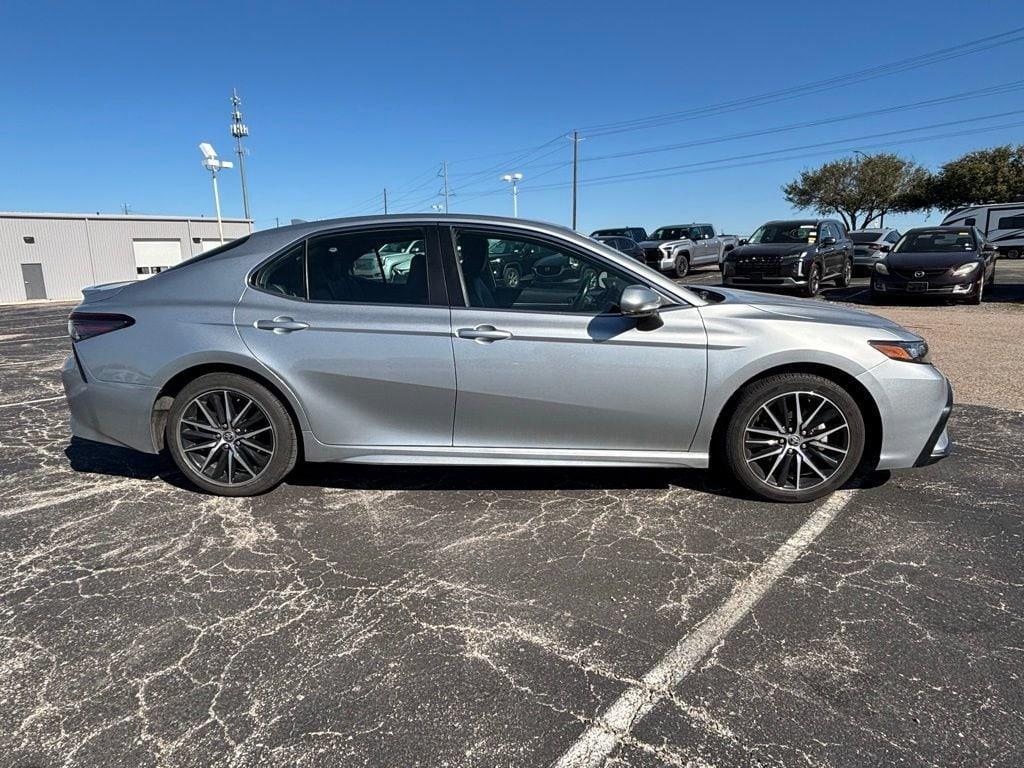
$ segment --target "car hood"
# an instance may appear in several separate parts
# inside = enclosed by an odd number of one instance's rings
[[[744,256],[785,256],[798,254],[813,247],[811,244],[749,244],[734,248],[730,253],[733,257]]]
[[[642,248],[656,248],[665,245],[672,247],[689,241],[685,239],[679,239],[675,240],[648,240],[638,243],[638,246]]]
[[[948,268],[956,267],[962,264],[979,260],[980,256],[977,251],[959,251],[961,252],[917,253],[888,253],[885,260],[887,265],[899,269],[925,269]]]
[[[790,319],[821,323],[884,329],[906,338],[919,338],[893,321],[864,311],[811,299],[803,299],[784,295],[759,293],[728,288],[715,287],[710,291],[724,295],[726,303],[745,304],[761,312]]]

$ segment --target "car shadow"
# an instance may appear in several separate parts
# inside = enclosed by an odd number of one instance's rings
[[[285,481],[285,486],[310,487],[351,490],[400,491],[509,491],[663,490],[682,488],[734,500],[770,504],[750,494],[723,471],[715,468],[707,470],[683,469],[579,467],[395,466],[317,463],[300,463]],[[65,452],[73,471],[132,479],[165,482],[177,488],[196,493],[206,493],[189,483],[166,453],[155,455],[73,437]],[[880,486],[889,480],[889,472],[874,472],[855,476],[845,487],[867,488]]]

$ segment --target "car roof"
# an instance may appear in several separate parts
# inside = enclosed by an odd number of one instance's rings
[[[973,225],[936,225],[934,226],[919,227],[908,230],[904,234],[923,232],[958,232],[969,231],[974,228]]]

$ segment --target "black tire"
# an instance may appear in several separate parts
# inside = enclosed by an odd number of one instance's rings
[[[690,267],[689,256],[684,253],[678,255],[676,259],[674,271],[677,278],[684,278],[689,273]]]
[[[844,484],[858,468],[863,455],[865,440],[865,428],[863,416],[857,403],[843,388],[831,380],[812,374],[795,373],[772,375],[749,384],[742,392],[727,424],[723,447],[727,464],[734,478],[745,488],[758,497],[777,502],[806,502],[825,496]],[[759,473],[758,465],[751,463],[745,439],[746,429],[764,404],[778,402],[782,395],[791,395],[797,391],[807,404],[815,402],[815,398],[823,398],[830,402],[828,413],[840,413],[847,423],[836,434],[846,432],[845,453],[836,466],[827,468],[827,479],[811,487],[799,490],[767,482]],[[781,450],[794,455],[799,449],[787,447],[784,441]],[[793,464],[785,464],[786,473],[793,468]],[[795,424],[795,413],[790,409],[791,420]],[[816,425],[811,424],[808,432],[814,432]],[[826,453],[815,449],[817,457]]]
[[[521,279],[521,274],[518,266],[514,264],[509,264],[504,267],[502,271],[502,280],[505,286],[511,288],[516,288],[519,286]]]
[[[846,259],[843,269],[840,274],[835,280],[835,285],[840,288],[845,288],[850,285],[853,272],[853,265],[851,259]]]
[[[980,305],[983,300],[983,295],[986,282],[984,272],[975,285],[972,293],[965,301],[966,304],[973,305]]]
[[[820,291],[821,269],[818,263],[813,263],[808,274],[808,280],[806,285],[801,287],[800,293],[803,297],[810,298],[817,296]]]
[[[175,463],[186,478],[197,487],[212,494],[237,497],[261,494],[278,485],[295,466],[298,456],[298,442],[295,428],[289,413],[279,398],[262,384],[244,376],[231,373],[213,373],[199,377],[187,385],[177,394],[169,412],[165,433],[165,442]],[[249,399],[256,408],[249,406],[244,420],[218,433],[209,418],[203,418],[202,432],[191,429],[188,423],[182,424],[187,412],[194,420],[199,412],[194,404],[197,398],[217,398],[226,393],[237,403]],[[228,468],[228,482],[203,473],[189,458],[197,452],[196,443],[185,445],[192,440],[205,439],[208,431],[210,442],[217,441],[219,448],[210,450],[210,456],[223,454],[227,464],[227,453],[244,458],[232,460],[236,467],[251,464],[252,472],[244,472],[242,479],[234,482]],[[271,439],[255,449],[242,446],[244,434],[240,431],[254,415],[260,417],[260,431],[269,432]],[[223,418],[224,409],[218,412],[208,407],[214,422]],[[216,470],[216,464],[211,464],[210,471]],[[267,430],[262,426],[265,422],[271,429]],[[257,461],[266,461],[261,466]]]

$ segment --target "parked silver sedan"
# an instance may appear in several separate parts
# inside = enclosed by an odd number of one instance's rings
[[[315,222],[258,232],[142,281],[91,287],[68,321],[74,349],[62,372],[75,436],[152,453],[167,449],[186,478],[206,492],[235,496],[263,493],[283,480],[298,460],[386,464],[529,465],[705,467],[722,460],[744,487],[768,500],[805,501],[826,494],[847,481],[858,467],[907,468],[936,461],[951,449],[945,426],[953,402],[948,380],[930,364],[924,340],[884,318],[817,302],[724,289],[689,290],[609,247],[559,226],[494,217],[409,215]],[[500,242],[550,253],[534,265],[536,279],[500,286],[488,265],[488,255]],[[403,273],[365,270],[398,243],[424,242]]]

